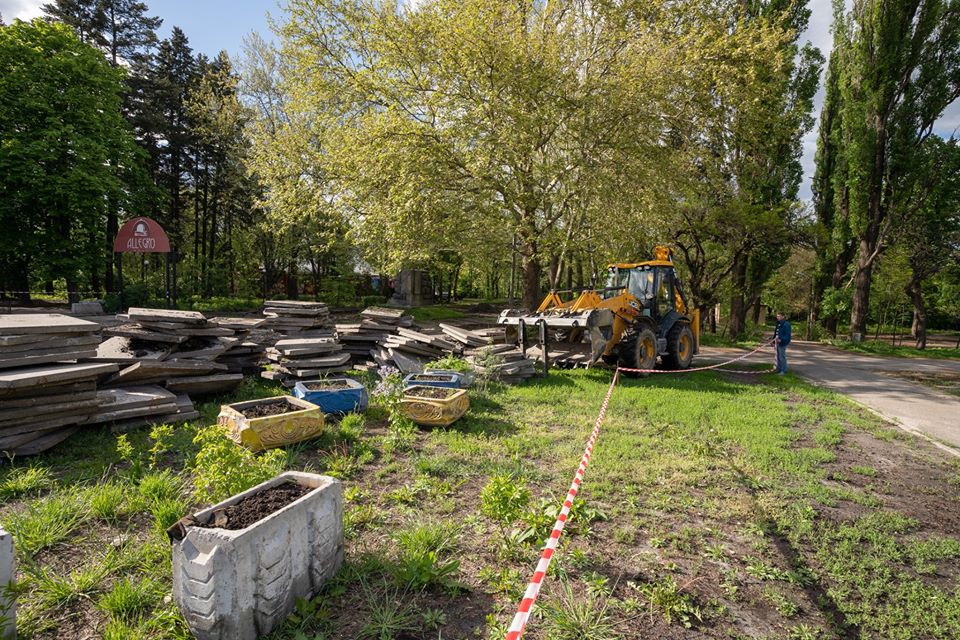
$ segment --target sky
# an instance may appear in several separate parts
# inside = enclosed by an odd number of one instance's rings
[[[178,26],[185,32],[194,51],[204,53],[212,57],[223,49],[233,56],[239,52],[244,36],[254,30],[267,35],[269,31],[267,13],[280,14],[277,0],[252,1],[244,0],[146,0],[152,14],[160,16],[164,21],[158,35],[162,38],[169,36],[172,26]],[[829,56],[832,39],[830,32],[832,17],[831,0],[810,0],[809,4],[812,14],[808,28],[802,38],[820,49],[825,58]],[[0,0],[0,13],[8,23],[14,18],[29,19],[41,14],[40,7],[46,0]],[[804,201],[811,198],[810,185],[814,171],[814,156],[816,148],[817,126],[803,138],[803,158],[804,178],[799,195]],[[955,103],[947,111],[935,127],[939,135],[950,136],[960,125],[960,103]],[[814,112],[818,117],[824,94],[822,86],[817,95]]]

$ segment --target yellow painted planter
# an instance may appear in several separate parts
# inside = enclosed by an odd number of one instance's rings
[[[416,423],[425,426],[448,426],[464,415],[469,407],[469,401],[466,389],[446,389],[434,387],[414,386],[406,388],[400,403],[400,411]],[[447,398],[420,397],[420,390],[426,390],[427,394],[439,391],[452,393]]]
[[[289,396],[278,396],[221,406],[217,424],[226,428],[229,437],[235,442],[255,452],[291,444],[316,437],[323,431],[324,415],[320,407],[304,400]],[[258,405],[278,400],[283,400],[302,409],[282,414],[253,418],[245,417],[242,412]]]

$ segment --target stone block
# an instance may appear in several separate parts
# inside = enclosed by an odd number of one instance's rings
[[[16,640],[16,626],[15,599],[9,594],[8,587],[12,587],[15,579],[15,560],[13,539],[11,534],[0,528],[0,640]]]
[[[83,302],[72,303],[71,308],[72,315],[91,316],[95,316],[104,315],[104,311],[102,305],[99,301],[87,301]]]
[[[197,522],[209,522],[215,512],[261,490],[290,481],[313,488],[308,494],[245,529],[231,530],[186,526],[183,538],[172,543],[173,596],[190,629],[198,640],[253,640],[271,633],[294,609],[296,598],[311,598],[339,569],[344,556],[342,490],[339,480],[321,475],[290,471],[193,515]]]

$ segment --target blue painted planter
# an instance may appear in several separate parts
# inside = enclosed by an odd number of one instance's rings
[[[464,372],[450,369],[442,369],[426,368],[423,373],[430,374],[451,374],[459,376],[460,381],[459,383],[461,388],[468,388],[475,382],[475,372],[471,371]]]
[[[461,377],[459,373],[451,371],[426,371],[423,373],[416,373],[407,375],[403,381],[404,388],[415,386],[428,386],[435,387],[452,388],[456,389],[461,388]]]
[[[362,412],[366,410],[369,399],[367,390],[361,383],[350,378],[333,378],[329,380],[300,382],[296,383],[293,392],[295,397],[300,398],[317,405],[327,414],[342,414],[355,411]],[[325,388],[311,389],[314,385],[319,386],[330,383],[338,384],[346,383],[348,388]]]

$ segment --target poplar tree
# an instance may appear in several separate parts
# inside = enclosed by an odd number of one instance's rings
[[[853,292],[850,325],[851,334],[866,335],[873,267],[888,242],[896,216],[910,191],[922,144],[931,135],[934,124],[950,104],[960,97],[960,4],[955,0],[855,0],[852,9],[844,14],[842,2],[835,0],[835,39],[831,67],[834,84],[824,108],[833,110],[818,158],[818,210],[831,229],[841,231],[834,239],[835,271],[841,270],[848,247],[843,244],[843,224],[849,224],[850,237],[856,249],[851,259]]]

